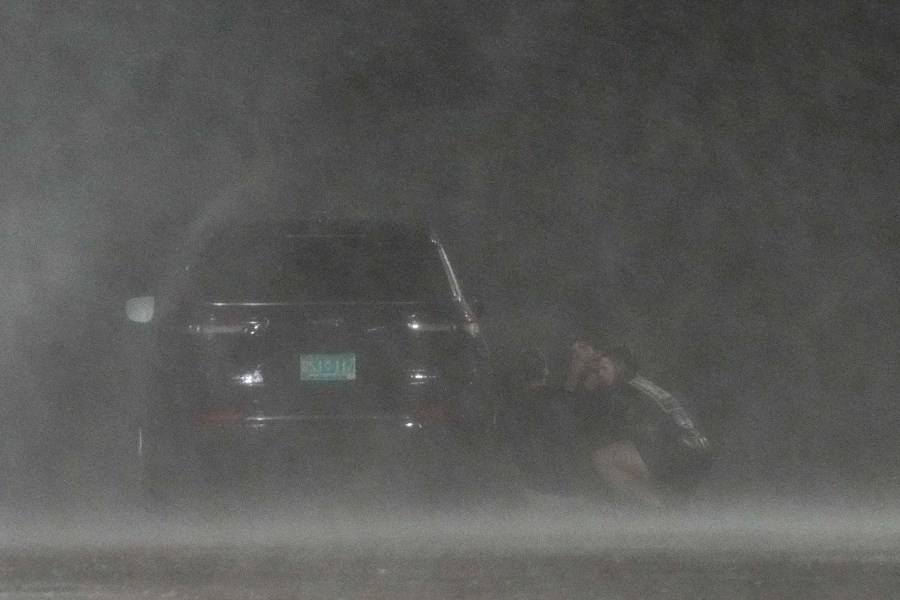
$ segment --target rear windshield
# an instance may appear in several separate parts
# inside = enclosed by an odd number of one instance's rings
[[[298,237],[262,237],[258,236],[232,236],[211,246],[194,269],[193,285],[206,300],[225,302],[432,302],[448,300],[452,293],[437,244],[427,240],[385,239],[358,236]]]

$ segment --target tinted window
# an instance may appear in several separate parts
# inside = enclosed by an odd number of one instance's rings
[[[282,237],[238,236],[219,241],[209,249],[195,269],[194,282],[203,296],[209,300],[245,302],[375,302],[434,301],[447,299],[451,294],[447,277],[436,245],[429,241],[414,241],[406,239],[383,239],[358,236],[298,237]]]

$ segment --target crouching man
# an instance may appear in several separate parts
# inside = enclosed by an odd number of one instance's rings
[[[708,441],[674,397],[637,373],[636,360],[624,346],[608,345],[582,339],[565,348],[561,360],[548,361],[545,354],[532,350],[522,351],[504,374],[502,423],[507,446],[530,488],[539,491],[576,493],[597,482],[618,501],[631,505],[655,507],[677,503],[689,496],[712,463],[713,455]]]
[[[569,358],[562,387],[575,424],[574,443],[576,454],[586,458],[603,484],[622,501],[647,507],[660,507],[665,503],[682,499],[709,467],[712,457],[708,440],[696,428],[686,412],[672,395],[636,373],[636,362],[625,346],[603,346],[595,342],[577,341],[569,348]]]
[[[650,507],[662,506],[662,499],[648,467],[635,443],[641,426],[647,419],[645,408],[626,385],[627,376],[633,365],[629,355],[597,348],[597,344],[578,341],[572,345],[563,383],[563,391],[573,417],[574,431],[573,441],[576,457],[587,459],[602,482],[621,500]]]

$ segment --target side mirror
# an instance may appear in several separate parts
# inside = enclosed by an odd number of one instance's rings
[[[153,296],[130,298],[125,304],[125,310],[127,318],[132,322],[143,323],[147,323],[153,320],[155,300]]]

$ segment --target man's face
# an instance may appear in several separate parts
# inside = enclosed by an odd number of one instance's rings
[[[588,363],[586,375],[583,384],[586,390],[592,391],[604,387],[608,387],[614,383],[619,374],[619,368],[613,360],[606,356],[598,354]]]

